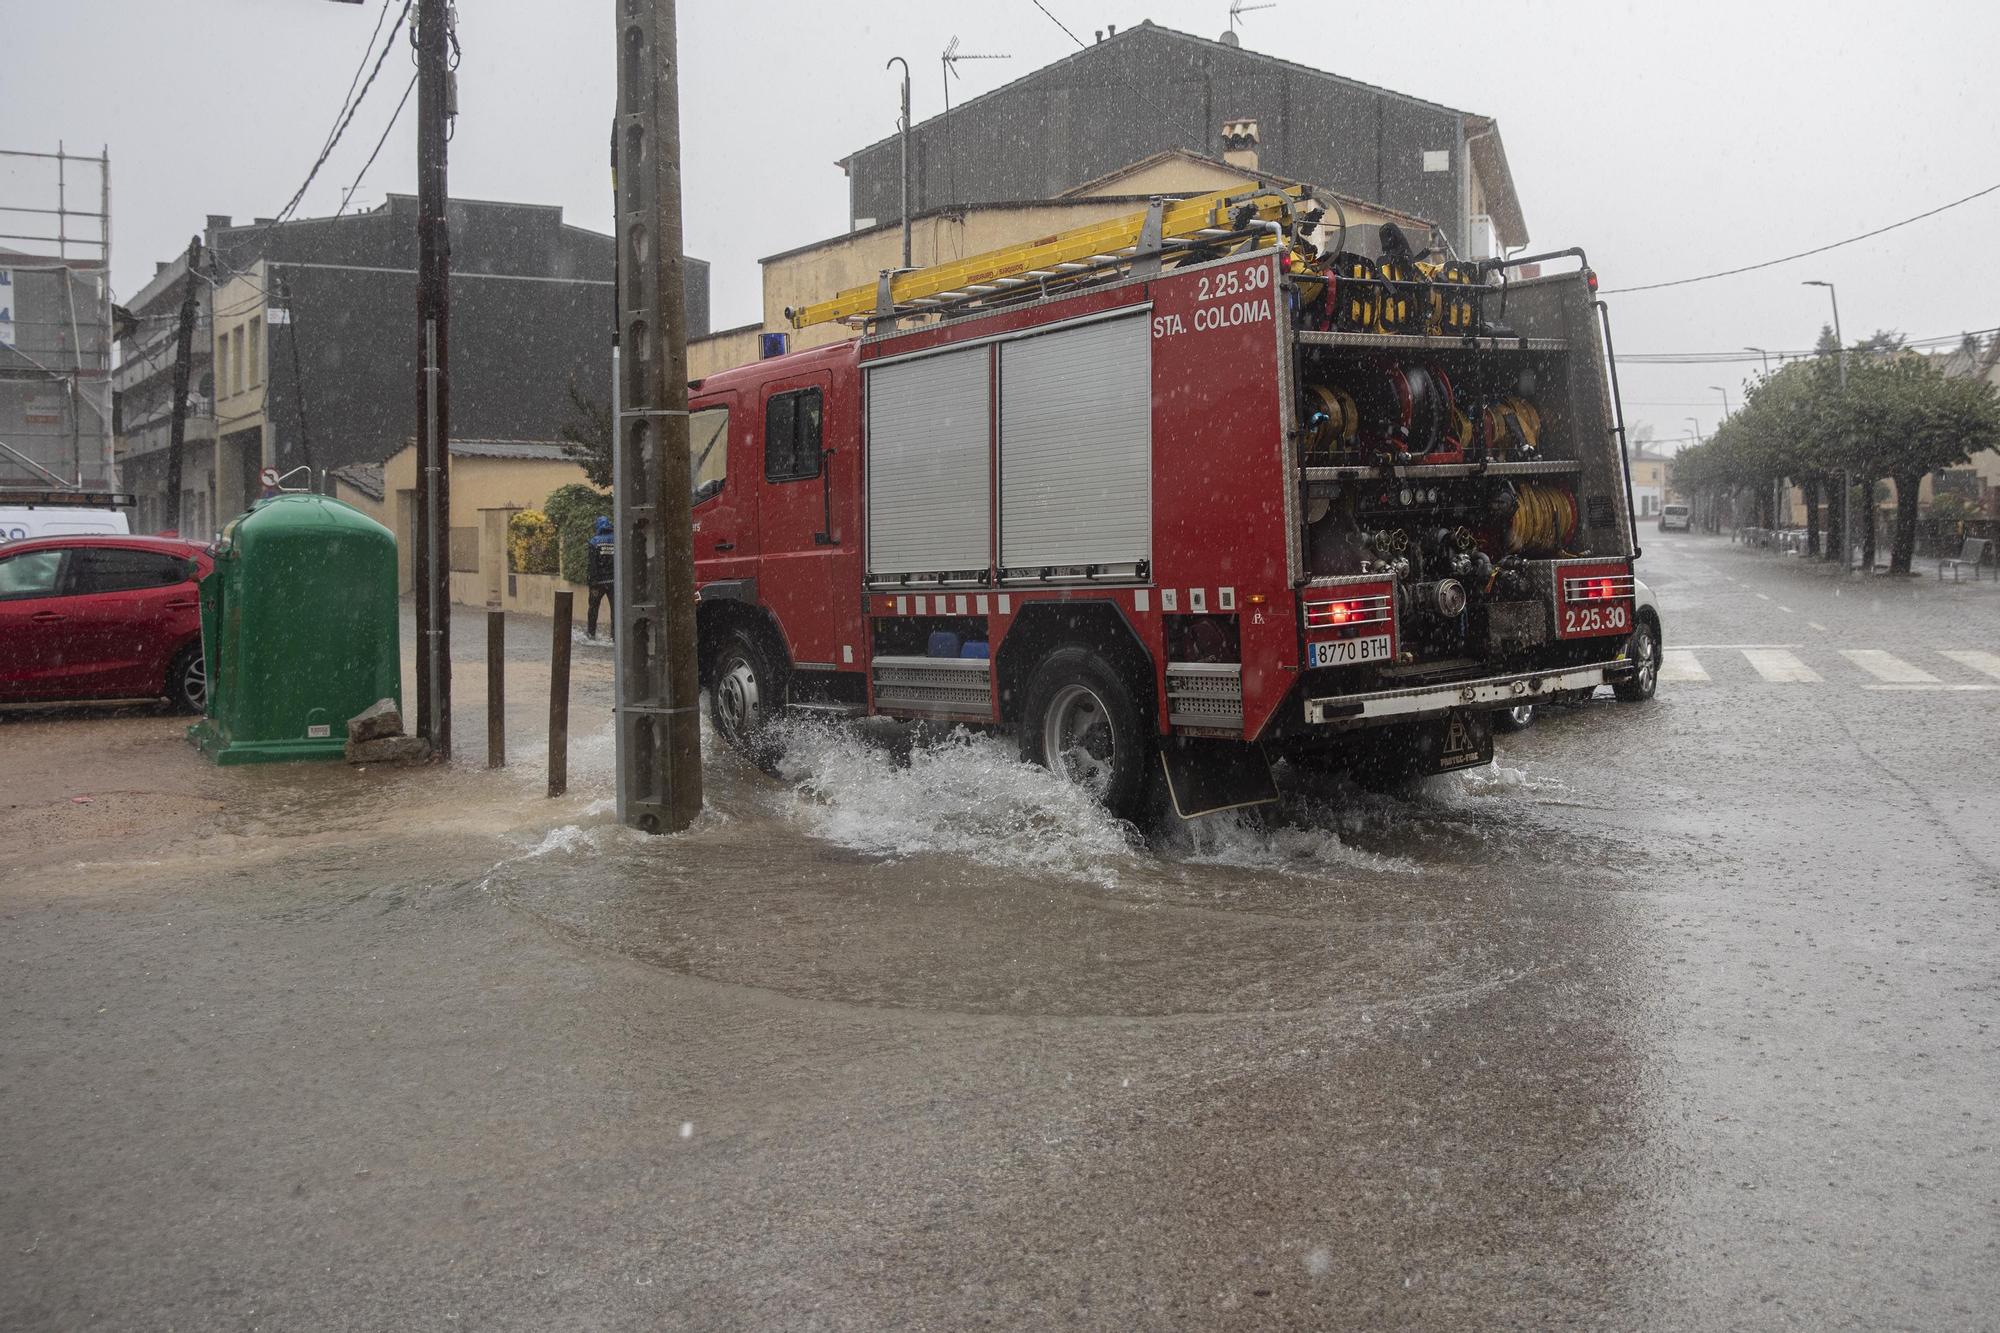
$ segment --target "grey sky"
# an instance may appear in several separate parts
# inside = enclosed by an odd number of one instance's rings
[[[1849,236],[2000,181],[1991,55],[2000,48],[2000,7],[1989,4],[1477,4],[1443,0],[1363,38],[1369,8],[1285,0],[1245,18],[1247,47],[1499,119],[1536,248],[1585,246],[1609,289],[1731,267]],[[0,148],[112,150],[117,291],[128,296],[214,212],[268,216],[295,191],[324,138],[380,8],[305,0],[0,0],[10,71],[0,83]],[[1058,58],[1075,46],[1030,0],[845,4],[794,0],[682,0],[687,249],[712,261],[717,328],[758,317],[757,258],[843,229],[846,181],[833,161],[893,131],[897,93],[889,55],[911,60],[919,120],[941,110],[938,53],[955,34],[969,51],[1009,52],[1013,59],[965,64],[954,103]],[[1886,326],[1920,337],[2000,325],[2000,194],[1882,238],[1747,277],[1612,300],[1619,346],[1625,352],[1808,348],[1826,314],[1826,294],[1801,278],[1836,281],[1849,338]],[[461,0],[460,111],[450,178],[456,195],[560,204],[576,224],[609,230],[607,136],[614,95],[610,0]],[[1723,384],[1737,403],[1748,366],[1626,367],[1628,418],[1674,438],[1691,414],[1712,430]],[[1210,37],[1226,26],[1227,0],[1044,0],[1079,37],[1146,19]],[[330,214],[379,135],[412,70],[399,50],[300,210]],[[356,198],[368,204],[414,187],[414,112],[408,110]],[[0,192],[18,197],[29,182],[0,171]]]

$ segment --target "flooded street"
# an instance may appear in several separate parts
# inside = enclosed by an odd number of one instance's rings
[[[1655,540],[1645,560],[1682,673],[1651,705],[1550,709],[1484,769],[1393,793],[1315,786],[1270,819],[1227,817],[1140,837],[985,735],[791,724],[778,777],[710,748],[708,811],[688,834],[650,840],[612,821],[608,653],[578,648],[569,797],[540,796],[547,623],[517,624],[509,664],[511,767],[485,772],[480,624],[460,619],[456,769],[208,768],[158,714],[12,715],[0,729],[11,840],[0,852],[0,969],[8,977],[0,1085],[0,1325],[202,1327],[1233,1327],[1238,1326],[1991,1327],[2000,1289],[1997,797],[1959,778],[1990,758],[1997,696],[1941,655],[2000,642],[2000,597],[1900,583],[1861,593],[1724,540]],[[1842,650],[1887,646],[1959,689],[1873,691]],[[1742,652],[1787,643],[1820,682],[1771,684]],[[1773,626],[1767,588],[1803,623]]]

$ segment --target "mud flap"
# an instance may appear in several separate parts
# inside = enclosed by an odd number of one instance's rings
[[[1484,711],[1453,709],[1437,723],[1418,732],[1419,759],[1414,771],[1419,775],[1442,773],[1489,763],[1493,757],[1491,714]]]
[[[1280,796],[1268,761],[1259,746],[1237,741],[1182,738],[1164,741],[1157,749],[1174,811],[1183,820],[1222,811],[1278,801]]]

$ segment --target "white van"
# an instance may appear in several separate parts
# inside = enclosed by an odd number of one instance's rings
[[[1691,512],[1689,504],[1670,503],[1663,506],[1658,521],[1658,526],[1661,531],[1677,530],[1684,531],[1691,531]]]
[[[131,531],[128,516],[120,506],[131,506],[132,496],[106,492],[0,491],[0,543],[40,537],[98,534],[127,534]]]

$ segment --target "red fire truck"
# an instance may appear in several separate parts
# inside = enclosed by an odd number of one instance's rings
[[[1635,618],[1631,500],[1596,281],[1577,251],[1535,259],[1564,273],[1522,278],[1519,264],[1431,262],[1388,229],[1366,255],[1295,190],[1154,204],[1144,215],[933,269],[894,274],[792,318],[859,322],[862,336],[709,376],[690,398],[700,659],[718,734],[749,748],[780,708],[938,720],[1015,730],[1024,756],[1069,777],[1124,815],[1137,811],[1157,774],[1182,815],[1275,798],[1271,761],[1326,762],[1361,749],[1430,772],[1491,758],[1490,712],[1635,675],[1631,646],[1657,654],[1658,627]]]

